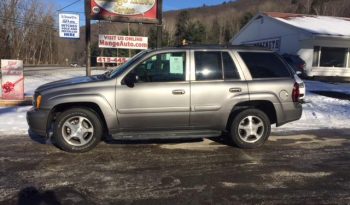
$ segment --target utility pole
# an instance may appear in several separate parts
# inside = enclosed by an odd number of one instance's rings
[[[163,13],[162,9],[163,5],[163,0],[158,0],[158,12],[157,16],[159,20],[159,23],[157,25],[157,48],[161,48],[162,46],[162,29],[163,31],[162,26],[163,26],[162,23]]]
[[[85,0],[85,25],[85,32],[86,50],[86,74],[87,76],[91,76],[91,23],[90,19],[91,7],[91,0]]]

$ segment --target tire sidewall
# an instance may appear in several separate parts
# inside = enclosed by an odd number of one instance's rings
[[[251,149],[256,148],[261,146],[266,142],[269,137],[271,130],[270,120],[269,119],[267,115],[263,112],[259,110],[255,109],[246,109],[248,110],[241,111],[234,119],[231,126],[230,134],[231,138],[235,145],[241,148],[246,148]],[[249,115],[259,117],[264,125],[264,132],[262,137],[257,141],[253,143],[249,143],[244,141],[239,137],[238,128],[241,121]]]
[[[66,111],[60,114],[55,123],[54,128],[54,133],[53,138],[54,142],[57,146],[65,151],[72,152],[78,152],[76,153],[82,152],[86,152],[90,150],[96,146],[100,141],[101,140],[103,131],[102,132],[102,127],[100,119],[96,113],[88,109],[82,108],[74,108]],[[88,144],[81,146],[76,146],[72,145],[67,142],[66,141],[62,135],[62,131],[63,125],[69,118],[76,117],[74,116],[79,116],[87,118],[92,124],[94,128],[94,131],[93,136],[91,140]]]

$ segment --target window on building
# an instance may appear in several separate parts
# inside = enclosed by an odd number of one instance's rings
[[[333,67],[344,68],[348,66],[349,54],[349,48],[326,47],[325,47],[314,46],[313,66],[316,67]]]
[[[323,67],[346,67],[347,59],[347,55],[348,49],[346,48],[338,48],[322,47],[321,49],[320,66]]]
[[[266,52],[241,52],[239,53],[249,70],[253,78],[279,78],[290,77],[291,75],[289,69],[286,64],[282,61],[280,57],[274,53]]]

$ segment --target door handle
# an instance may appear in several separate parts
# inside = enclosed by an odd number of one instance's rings
[[[185,94],[185,90],[174,90],[171,92],[175,95],[184,95]]]
[[[234,93],[238,93],[242,91],[242,89],[240,88],[231,88],[230,87],[229,92]]]

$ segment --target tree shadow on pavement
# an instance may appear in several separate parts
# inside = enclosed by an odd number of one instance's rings
[[[17,205],[29,205],[27,204],[34,205],[61,205],[61,204],[58,200],[54,191],[46,191],[42,192],[38,191],[35,187],[26,187],[19,192],[18,197]]]
[[[57,205],[70,204],[85,205],[96,204],[94,201],[96,200],[91,195],[78,190],[70,186],[58,187],[54,189],[50,190],[42,190],[37,188],[33,186],[27,186],[29,187],[22,188],[17,195],[15,195],[11,198],[5,201],[0,202],[0,204],[13,205]]]

